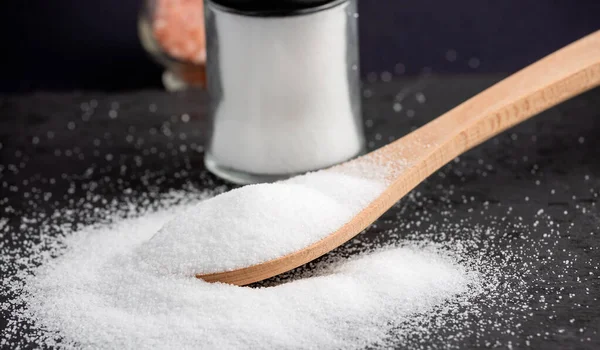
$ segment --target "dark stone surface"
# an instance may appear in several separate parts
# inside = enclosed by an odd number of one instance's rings
[[[428,333],[402,337],[399,347],[490,347],[581,348],[600,349],[600,216],[597,205],[600,188],[600,90],[596,89],[561,105],[481,145],[440,170],[399,203],[363,234],[364,239],[379,240],[407,238],[443,228],[444,235],[436,236],[439,241],[450,241],[463,228],[493,228],[494,235],[482,230],[481,253],[503,261],[507,276],[497,294],[472,300],[472,306],[464,305],[434,318],[428,326]],[[0,236],[2,255],[24,244],[19,228],[23,215],[32,211],[53,212],[54,208],[76,207],[90,191],[105,198],[122,200],[135,193],[155,194],[185,187],[211,188],[225,184],[204,170],[201,151],[205,132],[205,96],[201,93],[168,94],[157,90],[112,95],[92,92],[69,94],[37,94],[0,97]],[[496,81],[498,77],[486,76],[433,77],[417,80],[399,80],[388,83],[378,82],[366,85],[364,112],[369,147],[373,149],[399,137],[432,119]],[[6,325],[7,314],[0,310],[0,330]]]

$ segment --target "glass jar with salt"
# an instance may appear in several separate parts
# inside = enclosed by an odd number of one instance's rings
[[[273,181],[336,164],[357,156],[365,149],[361,115],[358,58],[357,16],[355,0],[207,0],[205,4],[207,43],[207,80],[212,103],[211,112],[211,132],[205,158],[207,168],[222,178],[241,184]]]

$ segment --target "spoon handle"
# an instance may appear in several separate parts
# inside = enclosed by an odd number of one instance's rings
[[[196,276],[210,282],[217,281],[242,285],[268,278],[306,263],[334,249],[358,234],[422,181],[438,169],[459,155],[503,131],[569,98],[600,85],[600,30],[571,44],[507,78],[419,129],[392,143],[359,158],[332,168],[350,171],[361,169],[362,163],[381,165],[382,174],[372,174],[372,167],[368,166],[365,176],[386,177],[389,187],[349,222],[330,235],[303,249],[279,258],[256,265],[236,270]]]
[[[387,176],[392,184],[390,201],[396,201],[438,169],[459,155],[507,129],[570,98],[600,85],[600,31],[597,31],[532,64],[477,95],[419,129],[398,140],[364,156],[364,158],[388,165]]]

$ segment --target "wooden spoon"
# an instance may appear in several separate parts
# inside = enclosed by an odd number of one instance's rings
[[[597,31],[540,60],[491,87],[412,133],[375,151],[337,167],[355,166],[357,162],[368,162],[386,165],[384,175],[389,181],[389,186],[382,194],[342,227],[321,240],[301,250],[264,263],[235,270],[196,276],[210,282],[222,282],[239,285],[245,285],[275,276],[311,261],[334,249],[355,236],[376,220],[400,199],[435,171],[459,155],[507,129],[574,96],[600,85],[600,31]]]

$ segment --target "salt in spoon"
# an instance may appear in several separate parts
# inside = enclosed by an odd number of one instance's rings
[[[600,31],[597,31],[536,62],[489,88],[417,130],[396,141],[370,153],[331,169],[352,168],[362,162],[381,164],[384,174],[378,174],[388,180],[389,185],[383,193],[338,230],[308,247],[282,257],[255,265],[229,271],[196,276],[209,282],[221,282],[238,285],[245,285],[272,277],[307,263],[338,247],[355,236],[376,220],[400,199],[435,171],[461,154],[505,130],[566,100],[600,85]]]

